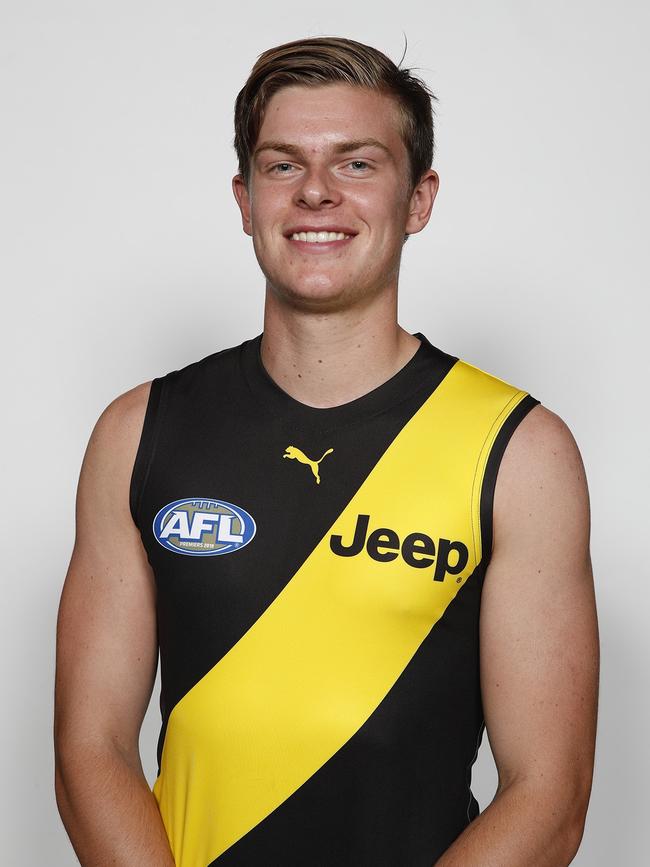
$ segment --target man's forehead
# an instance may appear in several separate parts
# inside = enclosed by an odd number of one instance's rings
[[[276,144],[287,144],[311,151],[331,150],[339,153],[350,149],[347,145],[374,146],[389,152],[400,144],[400,121],[398,107],[393,98],[381,93],[364,88],[336,83],[312,87],[303,85],[287,85],[275,93],[267,105],[259,132],[255,153],[268,146],[280,151]]]

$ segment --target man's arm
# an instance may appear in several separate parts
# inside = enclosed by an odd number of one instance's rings
[[[82,465],[77,496],[76,538],[58,612],[54,727],[55,765],[55,793],[60,814],[79,860],[84,867],[173,867],[174,863],[157,803],[143,773],[138,746],[139,733],[155,680],[158,650],[155,609],[155,587],[144,549],[129,510],[129,485],[151,383],[146,383],[117,398],[104,412],[94,428]]]
[[[481,685],[486,726],[499,777],[496,795],[487,808],[469,825],[437,863],[436,867],[560,867],[572,862],[581,841],[591,789],[595,748],[599,667],[599,637],[589,547],[590,515],[588,491],[582,459],[570,430],[558,416],[539,405],[522,420],[506,448],[498,474],[494,502],[494,549],[483,587],[480,623]]]

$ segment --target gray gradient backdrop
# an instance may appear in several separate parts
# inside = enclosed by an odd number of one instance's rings
[[[240,4],[219,10],[216,2],[42,0],[2,3],[0,182],[3,395],[2,464],[3,603],[0,610],[2,863],[12,867],[77,864],[56,809],[53,790],[52,724],[55,622],[58,600],[73,541],[74,495],[83,452],[95,420],[111,399],[133,386],[260,332],[264,284],[231,193],[233,101],[258,53],[270,46],[306,35],[344,35],[372,43],[399,61],[405,32],[409,42],[406,64],[417,67],[438,96],[436,159],[442,185],[429,226],[405,248],[400,287],[400,324],[455,354],[531,392],[569,424],[584,456],[592,500],[592,545],[602,640],[601,698],[595,779],[584,840],[576,865],[646,865],[648,664],[647,461],[648,119],[647,3],[576,0],[400,3],[381,11],[375,3]],[[495,793],[496,773],[486,738],[474,771],[473,788],[483,810]],[[144,767],[153,782],[158,718],[158,683],[140,736]]]

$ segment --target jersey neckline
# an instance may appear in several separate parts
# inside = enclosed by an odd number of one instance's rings
[[[406,364],[386,381],[368,392],[346,403],[330,407],[313,407],[294,398],[278,385],[265,368],[261,356],[261,342],[264,332],[242,343],[242,363],[249,386],[258,400],[283,421],[294,421],[301,424],[314,423],[318,425],[336,426],[380,412],[408,397],[415,389],[429,382],[439,360],[445,354],[432,345],[423,333],[417,331],[412,335],[420,339],[420,345]]]

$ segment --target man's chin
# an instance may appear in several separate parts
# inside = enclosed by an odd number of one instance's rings
[[[278,301],[299,309],[312,310],[331,310],[349,305],[351,299],[349,290],[344,286],[327,281],[308,281],[297,283],[272,282],[267,280],[267,288]]]

